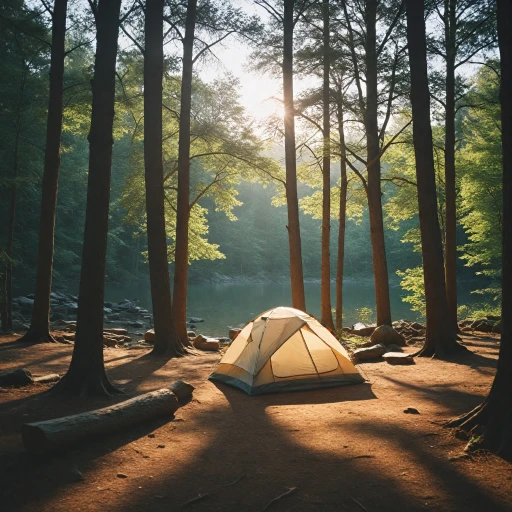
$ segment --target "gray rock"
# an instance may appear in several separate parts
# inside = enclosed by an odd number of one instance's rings
[[[189,323],[200,323],[204,322],[204,319],[195,317],[191,317],[186,321]]]
[[[34,382],[30,371],[24,368],[17,368],[19,369],[5,371],[0,373],[0,387],[9,386],[23,386]]]
[[[392,344],[388,345],[387,344],[386,350],[387,348],[387,352],[403,352],[402,348],[400,346]]]
[[[352,329],[350,330],[351,334],[357,335],[360,336],[371,336],[377,327],[376,324],[369,325],[363,324],[365,323],[358,322],[352,326]]]
[[[111,308],[105,307],[104,308],[104,314],[111,314],[113,312]]]
[[[381,325],[375,329],[370,337],[370,341],[375,344],[382,344],[387,345],[394,344],[400,346],[405,346],[405,341],[404,337],[394,330],[393,327],[386,325]]]
[[[18,297],[17,302],[19,306],[27,308],[32,308],[33,304],[34,304],[34,300],[28,297]]]
[[[384,360],[390,364],[399,364],[401,365],[414,364],[414,360],[412,354],[408,354],[399,352],[387,352],[382,356]]]
[[[357,349],[353,352],[353,356],[355,357],[357,361],[361,361],[372,360],[380,358],[382,355],[386,353],[386,347],[382,344],[378,344],[373,346],[365,348],[361,348]]]

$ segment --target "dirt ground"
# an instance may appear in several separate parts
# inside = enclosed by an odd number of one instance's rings
[[[497,339],[465,336],[464,343],[472,352],[451,363],[419,358],[412,366],[392,366],[384,362],[360,365],[367,384],[313,391],[250,397],[235,389],[205,380],[219,359],[219,354],[201,354],[167,362],[155,359],[142,350],[104,349],[109,378],[128,393],[125,398],[170,385],[173,380],[182,379],[195,385],[194,400],[176,413],[176,417],[132,428],[119,434],[94,441],[51,457],[35,458],[25,454],[19,431],[22,423],[58,417],[107,405],[113,401],[64,401],[44,393],[51,385],[36,385],[13,389],[0,389],[0,511],[72,512],[79,511],[321,511],[512,511],[512,464],[488,453],[464,456],[464,442],[442,426],[445,420],[478,404],[487,393],[494,374],[497,355]],[[9,336],[0,339],[0,369],[26,367],[35,375],[53,372],[64,374],[69,363],[72,346],[48,345],[19,348]],[[274,499],[294,487],[294,491],[265,508]],[[408,406],[418,409],[419,415],[403,413]]]

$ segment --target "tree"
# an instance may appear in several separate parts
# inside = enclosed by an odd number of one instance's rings
[[[103,354],[103,336],[104,292],[110,191],[113,140],[112,135],[114,116],[116,59],[121,0],[98,0],[97,3],[91,0],[91,5],[95,18],[97,33],[94,78],[92,84],[92,102],[91,125],[89,135],[89,166],[86,213],[79,297],[79,304],[75,342],[71,363],[67,373],[54,388],[57,392],[77,396],[105,396],[119,391],[108,380],[105,372]]]
[[[448,320],[446,292],[441,232],[437,214],[437,200],[432,135],[430,120],[430,106],[427,67],[426,42],[423,0],[406,0],[407,22],[407,35],[409,54],[411,81],[411,99],[413,126],[413,138],[415,153],[419,216],[422,248],[426,309],[426,343],[418,355],[444,358],[463,347],[456,342],[454,331]]]
[[[444,40],[440,45],[438,36],[431,38],[430,47],[433,54],[441,57],[445,63],[446,74],[444,78],[444,101],[435,94],[432,96],[443,106],[445,113],[445,146],[444,150],[445,192],[445,267],[447,302],[449,320],[454,330],[458,331],[457,318],[457,278],[456,274],[457,248],[456,234],[457,218],[456,197],[457,199],[455,161],[456,139],[455,119],[457,113],[465,102],[465,95],[460,83],[460,78],[456,74],[458,69],[494,43],[494,1],[456,0],[443,0],[442,12],[436,2],[434,7],[444,27]]]
[[[468,448],[489,448],[505,458],[512,459],[512,227],[512,99],[509,93],[512,87],[512,4],[506,0],[497,0],[498,37],[501,60],[501,83],[500,92],[502,132],[503,172],[503,238],[502,261],[502,330],[497,372],[489,394],[484,402],[468,413],[449,422],[448,426],[457,427],[470,432],[472,436]]]
[[[385,245],[382,206],[381,175],[381,158],[386,148],[383,143],[395,100],[403,93],[398,87],[403,59],[404,47],[399,45],[400,37],[399,31],[403,9],[403,1],[380,2],[376,0],[367,0],[362,7],[361,2],[351,2],[344,0],[342,3],[346,33],[344,38],[352,56],[355,83],[357,92],[353,110],[363,124],[366,141],[366,157],[364,158],[351,151],[351,155],[365,168],[367,175],[363,183],[367,193],[370,221],[370,233],[376,297],[377,317],[377,324],[391,324],[391,311],[389,293],[389,283]],[[377,18],[385,23],[386,28],[381,38],[377,37]],[[379,109],[383,104],[386,110],[382,124],[379,129]],[[393,48],[393,53],[389,53],[388,47]],[[366,97],[363,92],[364,84],[366,88]],[[386,90],[381,85],[386,84]],[[360,177],[359,170],[355,169]]]
[[[164,60],[163,49],[163,26],[164,0],[148,0],[146,4],[145,17],[144,87],[144,149],[148,250],[148,254],[155,335],[154,352],[174,357],[185,354],[184,348],[176,332],[172,310],[171,295],[167,253],[167,240],[165,226],[165,206],[164,175],[162,149],[162,85]],[[187,135],[189,142],[191,136]]]
[[[31,342],[55,342],[50,333],[49,321],[54,245],[55,220],[60,159],[60,148],[62,128],[65,47],[67,0],[55,0],[54,8],[51,12],[52,22],[52,35],[48,115],[45,154],[43,174],[39,239],[36,285],[31,324],[27,333],[18,341]]]
[[[321,319],[323,324],[332,329],[334,328],[332,317],[331,304],[330,282],[331,278],[330,273],[330,225],[331,209],[330,198],[331,194],[330,177],[331,168],[330,145],[330,125],[331,121],[330,108],[330,55],[329,0],[324,0],[322,4],[323,22],[323,131],[323,154],[322,167],[323,185],[322,232],[321,295]]]
[[[178,185],[176,231],[176,247],[174,271],[173,310],[179,337],[182,342],[188,342],[186,327],[186,303],[188,278],[189,248],[188,232],[189,228],[190,178],[190,125],[192,84],[194,36],[196,20],[197,0],[188,0],[187,12],[183,42],[183,64],[182,73],[178,160]]]

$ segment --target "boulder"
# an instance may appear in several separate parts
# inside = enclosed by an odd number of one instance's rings
[[[190,338],[196,338],[197,336],[197,334],[193,331],[187,331],[187,337]]]
[[[399,352],[388,352],[383,354],[382,358],[390,364],[398,364],[403,365],[410,364],[414,364],[414,360],[412,354],[408,354]]]
[[[126,337],[128,336],[128,332],[126,329],[120,328],[104,328],[103,331],[104,333],[108,333],[117,335],[121,336]]]
[[[357,349],[352,353],[354,357],[357,361],[361,361],[372,360],[380,358],[382,355],[386,353],[386,347],[382,344],[378,344],[373,346],[365,348],[361,348]]]
[[[371,336],[374,331],[376,330],[376,326],[375,324],[371,325],[367,325],[363,323],[359,322],[352,326],[351,333],[360,336]]]
[[[405,346],[405,341],[404,337],[395,331],[392,326],[385,325],[381,325],[374,330],[370,337],[370,341],[374,344],[382,344],[387,345],[394,344],[400,346]]]
[[[202,335],[198,335],[192,342],[193,346],[198,349],[208,351],[219,351],[220,347],[219,341],[211,339],[209,339]]]
[[[144,323],[141,321],[132,321],[128,322],[128,325],[132,327],[136,327],[141,328],[139,327],[144,327]]]
[[[492,330],[493,333],[501,334],[502,328],[501,320],[494,325],[494,326]]]
[[[403,350],[400,346],[393,344],[391,344],[386,346],[386,351],[389,352],[403,352]]]
[[[230,340],[232,340],[236,339],[236,338],[241,331],[241,329],[239,328],[230,328],[228,337],[229,335]]]
[[[9,386],[22,386],[33,383],[33,378],[30,371],[24,368],[19,368],[17,369],[0,372],[0,387]]]
[[[153,343],[155,340],[155,330],[153,329],[151,329],[147,331],[146,332],[144,335],[144,341]]]
[[[186,321],[189,323],[200,323],[204,322],[204,319],[195,317],[191,317]]]
[[[19,306],[27,308],[32,308],[33,304],[34,304],[34,300],[28,297],[18,297],[17,302]]]
[[[470,327],[474,330],[479,331],[477,332],[491,333],[493,329],[493,324],[486,319],[480,319],[473,322]]]

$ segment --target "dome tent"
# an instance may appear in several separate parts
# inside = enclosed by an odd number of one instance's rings
[[[301,311],[288,307],[277,307],[261,314],[245,326],[230,346],[214,372],[210,375],[209,379],[225,383],[243,390],[250,395],[275,392],[313,389],[365,382],[363,378],[350,360],[346,351],[335,337],[313,317]]]

